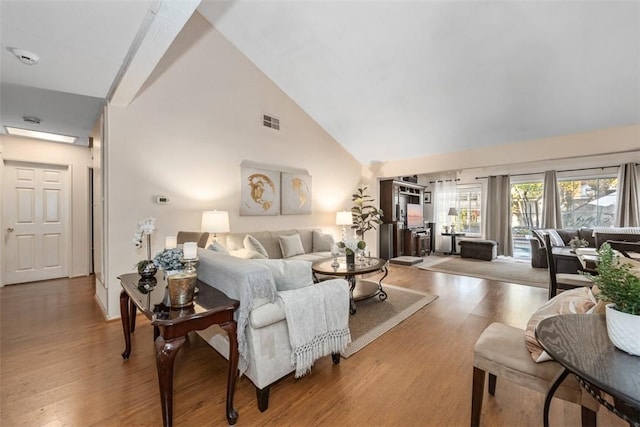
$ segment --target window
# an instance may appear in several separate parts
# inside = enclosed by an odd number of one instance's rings
[[[453,195],[452,206],[443,205],[439,217],[441,224],[455,224],[455,229],[460,232],[463,232],[470,236],[481,235],[481,185],[458,185]],[[449,217],[448,212],[450,207],[455,207],[458,213],[457,217]]]
[[[512,234],[513,252],[514,258],[526,259],[530,259],[531,250],[529,241],[532,237],[531,229],[540,228],[542,213],[542,207],[543,185],[542,181],[527,182],[512,184],[511,189]]]
[[[586,227],[590,228],[598,226],[606,227],[614,226],[617,196],[616,192],[617,182],[617,177],[606,177],[602,178],[559,180],[559,186],[561,203],[562,223],[564,228],[577,228]]]

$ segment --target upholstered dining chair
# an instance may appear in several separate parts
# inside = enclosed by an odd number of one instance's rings
[[[569,289],[579,287],[591,287],[593,284],[589,278],[580,274],[556,273],[556,266],[553,257],[553,253],[549,234],[545,233],[543,236],[547,250],[548,269],[550,278],[549,285],[549,291],[548,298],[550,299],[557,295],[557,289]]]
[[[201,248],[205,248],[206,245],[209,238],[209,232],[198,232],[178,231],[176,238],[177,244],[182,244],[186,242],[197,242],[197,247]]]

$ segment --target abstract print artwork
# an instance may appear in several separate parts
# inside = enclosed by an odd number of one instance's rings
[[[311,175],[290,173],[283,172],[281,175],[281,191],[282,189],[281,210],[283,215],[310,214],[312,208],[311,204],[312,200],[311,195]]]
[[[261,215],[279,215],[280,211],[280,172],[276,171],[241,167],[241,198],[240,215],[252,216]]]

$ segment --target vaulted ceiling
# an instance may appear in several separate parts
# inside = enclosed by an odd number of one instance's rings
[[[96,0],[86,2],[1,0],[0,13],[2,50],[0,124],[26,127],[21,117],[32,114],[42,119],[39,129],[80,136],[84,144],[106,98],[127,104],[195,8],[359,161],[392,160],[640,123],[640,1],[324,1],[290,1],[136,0],[118,1]],[[7,49],[13,47],[31,50],[42,58],[38,65],[23,66]]]

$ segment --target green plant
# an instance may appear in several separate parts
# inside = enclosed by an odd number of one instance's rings
[[[598,251],[599,256],[599,260],[597,268],[598,275],[589,275],[594,284],[598,286],[599,290],[598,299],[611,302],[615,304],[617,310],[629,314],[640,315],[640,277],[636,276],[630,271],[631,266],[621,260],[608,243],[604,243]]]
[[[356,233],[363,241],[365,232],[376,228],[375,224],[382,225],[382,219],[383,211],[370,204],[376,200],[365,192],[368,187],[364,186],[365,187],[358,188],[356,193],[352,195],[352,200],[354,205],[351,209],[353,220],[353,224],[351,228],[355,230]]]

